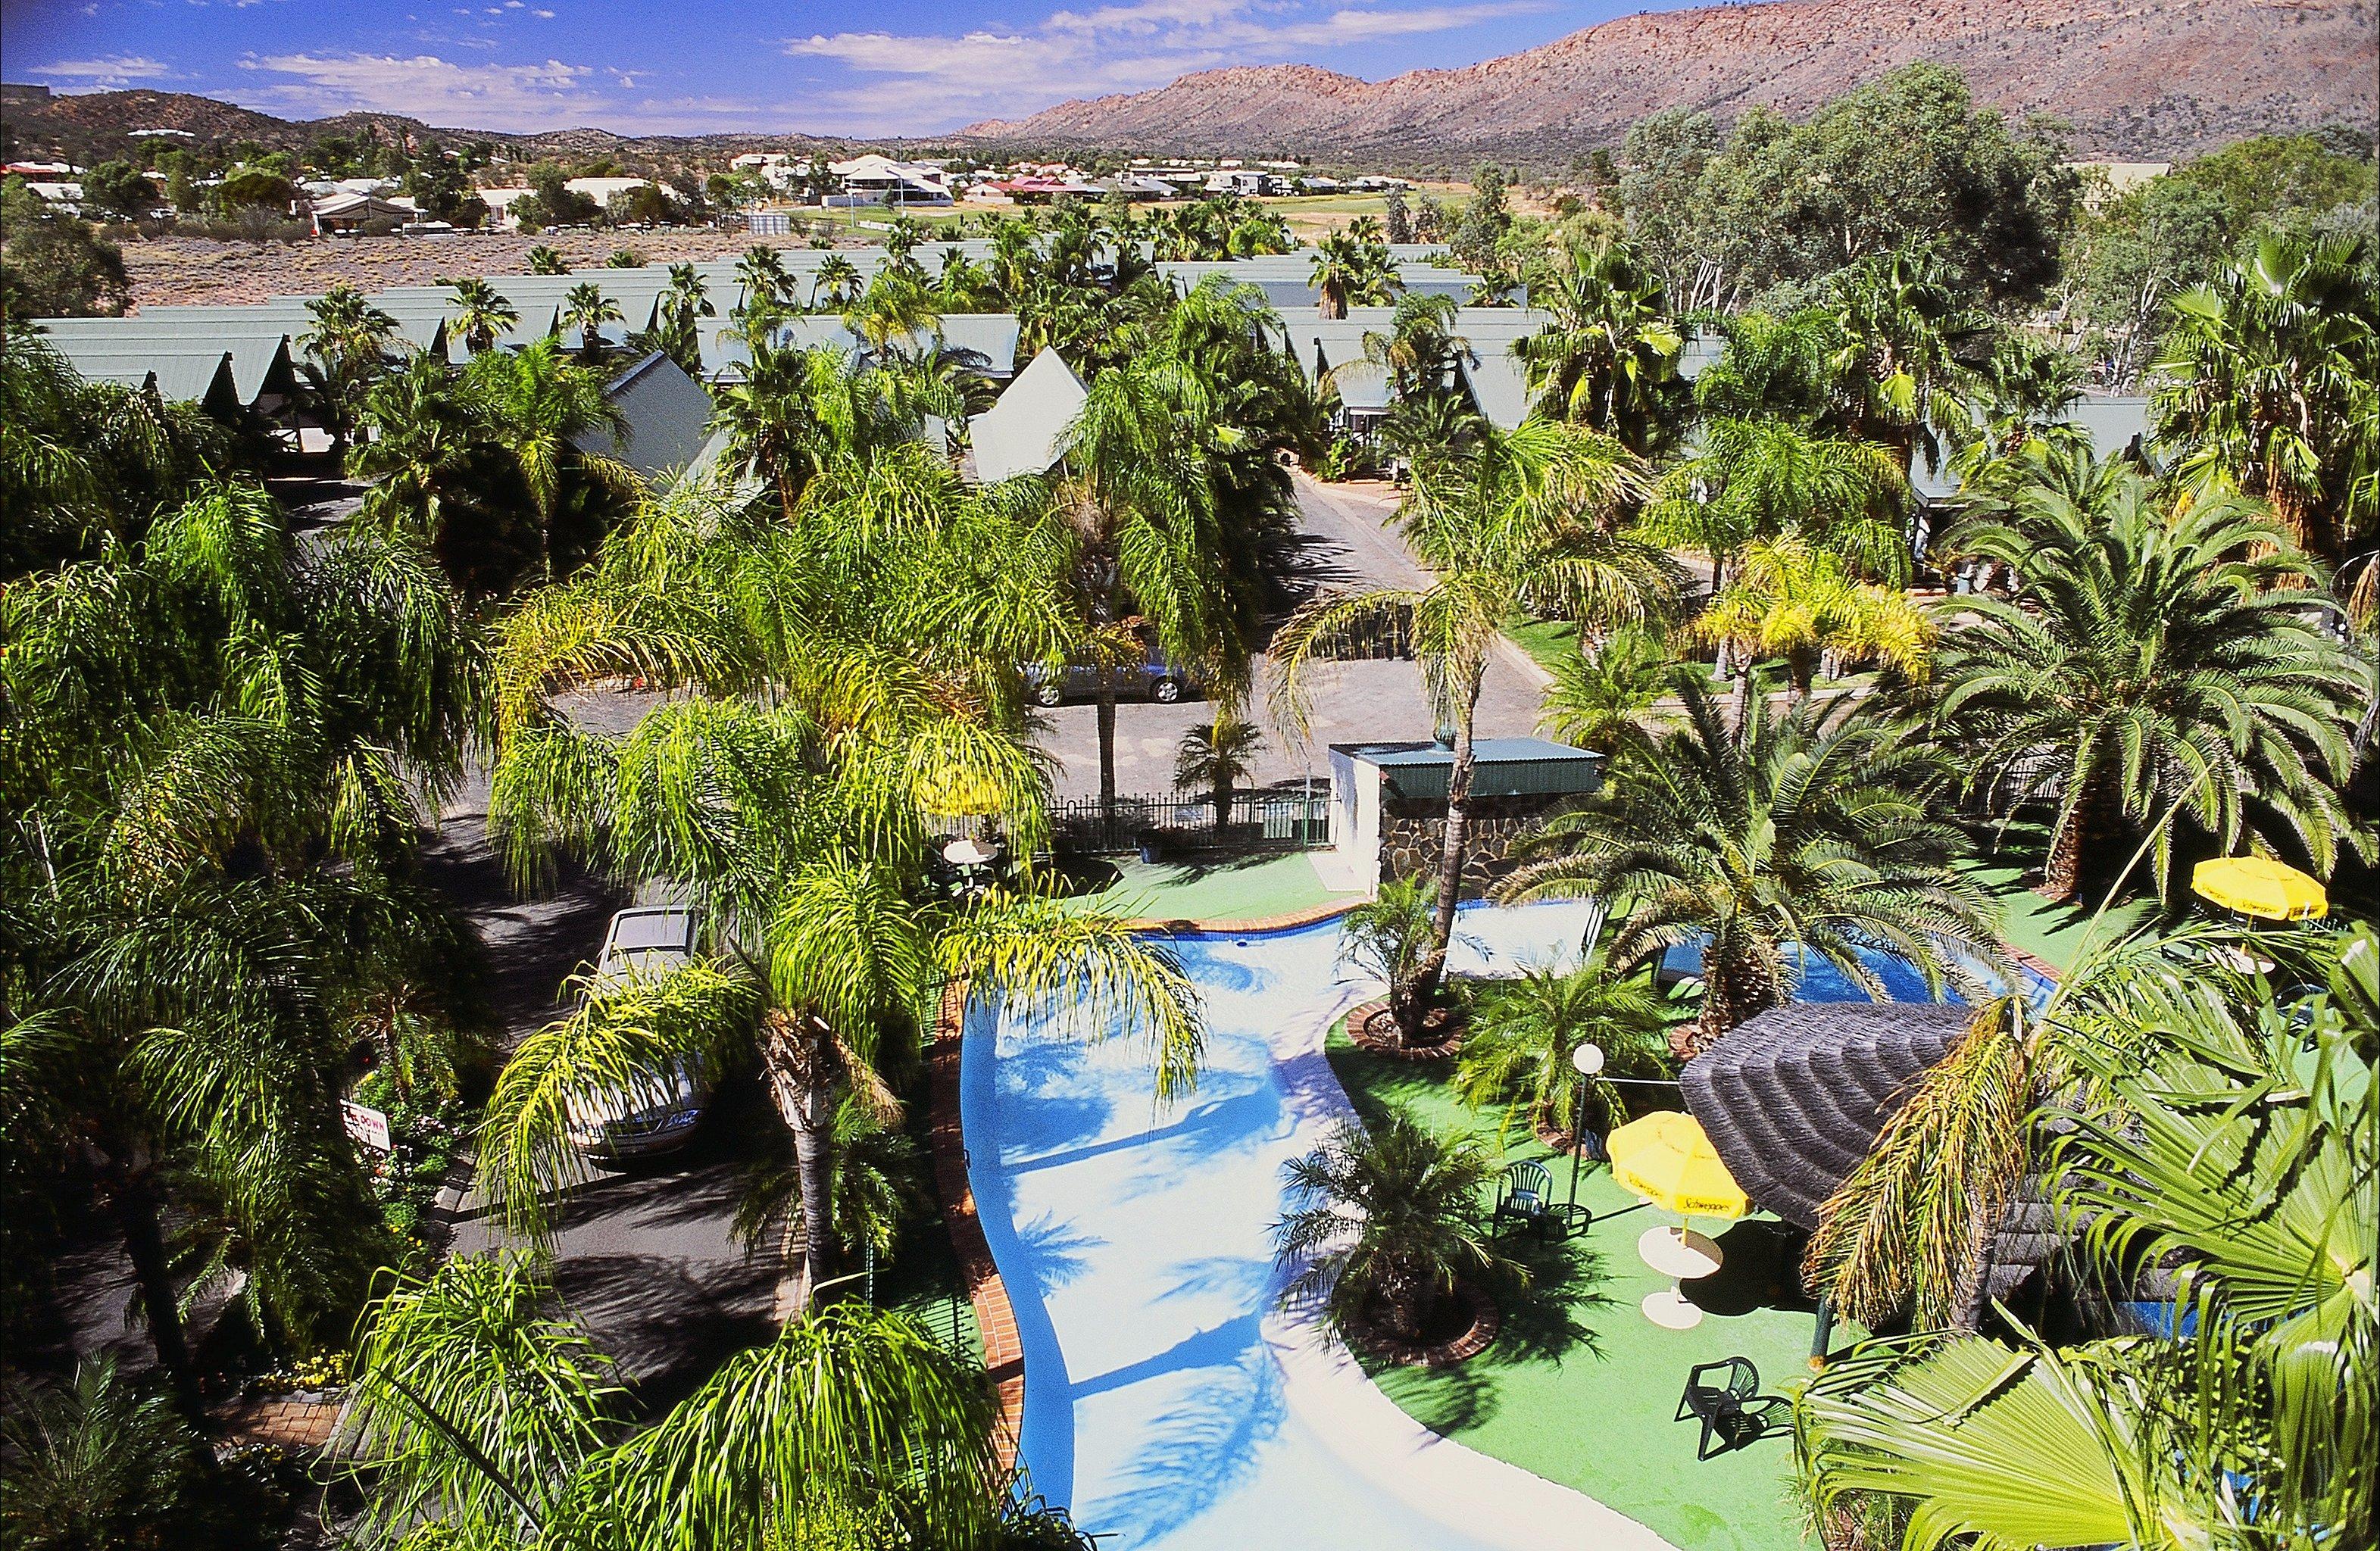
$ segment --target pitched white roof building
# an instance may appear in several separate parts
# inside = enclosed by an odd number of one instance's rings
[[[980,481],[990,483],[1019,475],[1045,473],[1059,461],[1063,442],[1087,400],[1087,393],[1073,370],[1054,351],[1045,346],[1008,386],[993,407],[970,420],[975,472]]]

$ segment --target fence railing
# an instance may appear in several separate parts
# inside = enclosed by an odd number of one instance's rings
[[[1329,843],[1329,789],[1318,782],[1310,791],[1269,789],[1233,793],[1228,816],[1219,825],[1212,798],[1139,795],[1119,796],[1111,814],[1097,798],[1058,800],[1049,806],[1054,846],[1064,851],[1108,853],[1150,848],[1162,852],[1200,850],[1288,851],[1318,847]]]

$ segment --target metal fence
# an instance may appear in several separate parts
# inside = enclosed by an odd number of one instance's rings
[[[1049,807],[1054,845],[1064,851],[1107,853],[1152,848],[1160,852],[1210,850],[1289,851],[1319,847],[1329,843],[1329,789],[1318,782],[1311,789],[1269,789],[1233,793],[1227,819],[1219,825],[1211,798],[1120,795],[1111,815],[1097,798],[1055,801]]]

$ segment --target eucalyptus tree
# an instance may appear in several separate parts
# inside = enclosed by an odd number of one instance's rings
[[[2170,892],[2180,859],[2204,844],[2227,852],[2247,837],[2293,847],[2326,877],[2342,843],[2364,848],[2367,832],[2344,800],[2358,713],[2371,697],[2370,667],[2344,650],[2332,627],[2338,606],[2303,580],[2313,564],[2256,505],[2234,495],[2176,501],[2133,468],[2107,469],[2082,454],[2042,461],[2006,513],[1977,517],[1951,536],[1951,548],[2004,565],[2016,579],[2013,598],[1967,598],[1941,637],[1936,722],[1977,753],[1969,782],[2004,819],[2046,814],[2048,835],[2041,890],[2055,900],[2076,896],[2086,860],[2129,836],[2151,832],[2159,890]]]
[[[1614,759],[1602,792],[1548,821],[1524,863],[1498,887],[1510,901],[1573,897],[1634,902],[1607,946],[1610,963],[1623,969],[1657,960],[1675,946],[1701,944],[1704,988],[1697,1020],[1671,1034],[1680,1055],[1699,1054],[1743,1020],[1786,1000],[1805,957],[1821,959],[1874,999],[1885,991],[1869,954],[1881,950],[1913,966],[1936,996],[1947,986],[1977,991],[2000,958],[1992,915],[1982,887],[1952,866],[1965,846],[1944,809],[1952,777],[1942,752],[1900,723],[1851,701],[1777,707],[1756,700],[1738,721],[1720,711],[1699,668],[1686,667],[1675,679],[1683,719],[1656,742]]]
[[[628,880],[665,882],[694,899],[710,924],[710,956],[666,979],[595,986],[574,1015],[524,1041],[496,1084],[482,1134],[482,1166],[517,1222],[538,1228],[545,1193],[578,1167],[567,1138],[569,1104],[676,1058],[710,1063],[755,1053],[796,1154],[807,1289],[831,1278],[837,1255],[831,1207],[834,1115],[846,1096],[889,1115],[897,1078],[952,985],[1002,997],[1022,1014],[1148,1041],[1164,1097],[1191,1082],[1201,1037],[1196,995],[1168,952],[1105,914],[1074,912],[1031,889],[954,898],[928,884],[931,826],[951,814],[997,819],[1028,854],[1043,831],[1040,766],[1024,737],[1010,664],[932,624],[964,513],[883,503],[885,487],[863,480],[831,497],[811,491],[780,521],[690,491],[646,508],[582,577],[530,600],[505,623],[492,828],[516,866],[534,869],[558,842]],[[577,726],[554,708],[556,693],[627,670],[683,691],[618,738]]]
[[[2336,565],[2380,518],[2380,301],[2365,238],[2305,244],[2270,236],[2205,285],[2180,293],[2171,304],[2172,324],[2153,369],[2160,442],[2179,453],[2176,473],[2203,492],[2233,491],[2265,501],[2295,546],[2324,564]]]
[[[550,1313],[551,1290],[526,1258],[482,1256],[454,1259],[427,1279],[404,1281],[378,1305],[358,1355],[340,1457],[363,1505],[348,1532],[368,1551],[424,1542],[653,1551],[692,1544],[735,1551],[796,1545],[933,1545],[961,1551],[1088,1544],[1058,1516],[1026,1511],[996,1466],[991,1410],[978,1375],[903,1317],[843,1303],[794,1319],[770,1342],[735,1355],[701,1387],[643,1428],[635,1427],[615,1363],[576,1320]]]
[[[1514,343],[1512,353],[1525,368],[1537,413],[1548,418],[1572,419],[1612,435],[1638,456],[1655,456],[1670,447],[1692,408],[1692,393],[1678,370],[1685,339],[1669,310],[1665,290],[1624,241],[1607,239],[1594,244],[1572,243],[1530,291],[1531,303],[1553,315],[1545,328]]]
[[[1658,550],[1609,529],[1609,514],[1640,495],[1645,484],[1638,462],[1608,435],[1566,423],[1532,418],[1512,432],[1488,430],[1463,453],[1417,466],[1415,489],[1399,514],[1400,531],[1431,577],[1425,586],[1318,595],[1293,614],[1273,638],[1275,717],[1280,725],[1307,730],[1317,678],[1351,631],[1385,619],[1407,623],[1432,717],[1452,735],[1448,806],[1436,868],[1434,943],[1414,975],[1414,1017],[1423,1015],[1439,989],[1468,855],[1475,711],[1488,663],[1505,622],[1529,612],[1577,620],[1583,630],[1642,622],[1666,612],[1677,589],[1673,568]]]
[[[247,1308],[267,1339],[309,1346],[344,1328],[385,1244],[341,1121],[338,1083],[374,997],[401,984],[455,985],[467,939],[410,871],[420,812],[456,785],[481,725],[483,662],[477,635],[426,553],[357,527],[303,548],[261,490],[218,488],[159,519],[140,545],[23,580],[0,606],[0,682],[9,708],[0,762],[16,817],[3,867],[11,899],[8,1059],[0,1068],[10,1174],[33,1162],[82,1158],[132,1262],[142,1316],[187,1400],[193,1391],[162,1221],[169,1206],[191,1225],[201,1279],[245,1272]]]
[[[447,283],[455,294],[455,309],[448,325],[462,335],[469,353],[475,357],[492,349],[498,337],[520,321],[519,309],[483,278],[467,278]]]

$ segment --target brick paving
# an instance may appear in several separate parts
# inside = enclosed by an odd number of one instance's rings
[[[965,982],[954,982],[945,989],[935,1035],[928,1054],[932,1117],[929,1136],[944,1218],[977,1320],[987,1370],[994,1384],[998,1406],[993,1445],[1003,1471],[1014,1465],[1023,1412],[1024,1355],[1013,1308],[985,1237],[968,1181],[960,1098],[961,1049],[966,994]]]
[[[311,1451],[322,1448],[332,1437],[342,1406],[337,1400],[310,1400],[297,1395],[258,1396],[242,1401],[219,1416],[221,1436],[228,1443],[278,1447],[294,1451]]]

